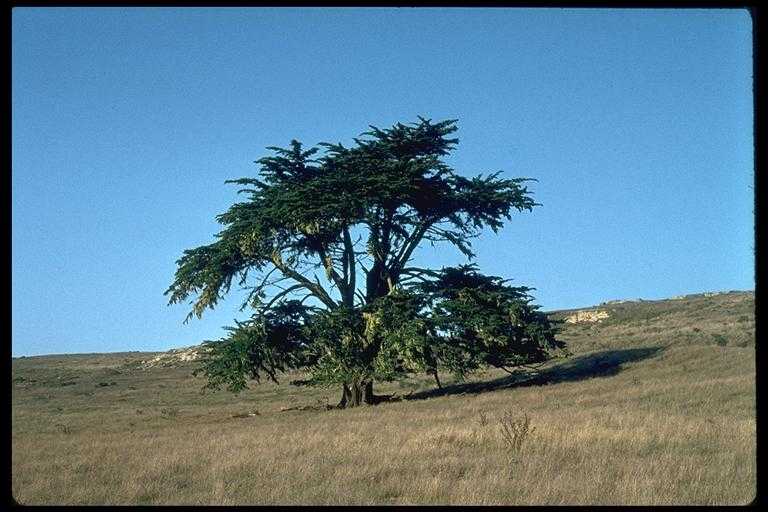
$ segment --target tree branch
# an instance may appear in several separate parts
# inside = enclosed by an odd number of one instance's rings
[[[353,306],[354,300],[354,294],[356,290],[356,276],[355,253],[348,227],[345,226],[343,230],[344,243],[345,247],[345,255],[347,263],[346,267],[348,270],[347,290],[348,294],[347,301],[347,306]]]
[[[430,269],[426,269],[418,267],[406,267],[402,269],[401,268],[401,272],[405,272],[409,273],[413,275],[420,274],[426,274],[432,277],[436,278],[440,278],[440,273],[436,271]]]
[[[279,254],[273,254],[271,258],[272,263],[285,275],[304,285],[304,287],[314,294],[321,302],[330,308],[336,308],[337,304],[336,303],[319,284],[315,284],[307,278],[284,264],[281,259]]]
[[[296,284],[282,291],[274,296],[262,309],[267,311],[276,301],[292,292],[292,291],[306,287],[302,284]]]
[[[425,219],[420,226],[414,229],[414,230],[403,245],[399,253],[395,258],[390,267],[391,273],[396,280],[400,270],[408,261],[412,253],[418,245],[426,232],[433,223],[435,221],[431,219]]]
[[[333,265],[333,260],[326,252],[325,248],[321,247],[317,251],[320,257],[326,272],[327,277],[332,280],[337,287],[343,299],[347,296],[346,284],[337,273]]]

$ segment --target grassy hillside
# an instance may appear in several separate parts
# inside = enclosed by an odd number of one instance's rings
[[[755,496],[755,412],[754,295],[748,291],[709,296],[698,295],[675,300],[605,304],[588,310],[608,312],[608,318],[595,323],[565,323],[563,335],[573,355],[542,368],[538,374],[510,375],[492,370],[463,383],[448,383],[438,391],[431,380],[421,376],[376,387],[378,393],[398,393],[404,400],[352,410],[325,410],[324,405],[338,401],[338,390],[297,387],[287,383],[301,375],[287,375],[280,386],[264,383],[236,396],[225,391],[201,394],[202,378],[190,376],[195,362],[145,368],[140,364],[156,354],[131,353],[27,357],[13,360],[12,421],[12,486],[15,499],[26,504],[744,504]],[[527,416],[532,432],[518,434],[519,448],[503,435],[503,426],[519,428]],[[575,311],[552,313],[553,318],[565,319]],[[309,410],[280,410],[309,405]]]

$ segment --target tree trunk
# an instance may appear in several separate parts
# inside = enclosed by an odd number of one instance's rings
[[[359,382],[353,382],[351,386],[351,399],[348,405],[350,407],[359,407],[362,403],[362,389]]]
[[[433,371],[433,375],[435,380],[437,384],[438,389],[442,389],[441,382],[440,382],[437,369],[435,368]]]
[[[382,297],[387,295],[389,291],[385,273],[386,268],[383,262],[376,261],[366,275],[366,301],[370,303],[377,298]]]
[[[339,408],[346,408],[357,407],[366,404],[370,405],[374,403],[373,385],[373,381],[358,381],[356,382],[352,382],[349,386],[346,382],[342,386],[342,397],[338,405]]]
[[[351,392],[349,388],[346,383],[342,383],[342,397],[337,407],[343,409],[347,407],[351,399]]]

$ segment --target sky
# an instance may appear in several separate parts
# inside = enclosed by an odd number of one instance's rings
[[[371,125],[385,127],[418,119],[458,119],[458,149],[445,160],[464,176],[501,171],[504,177],[536,177],[530,188],[540,207],[514,216],[497,236],[489,231],[473,244],[481,271],[536,288],[533,295],[544,311],[590,306],[612,299],[657,299],[698,292],[754,289],[754,189],[752,65],[752,22],[747,10],[709,9],[334,8],[16,8],[12,12],[12,355],[165,350],[222,337],[234,318],[243,319],[237,292],[202,317],[183,324],[189,305],[168,305],[165,295],[183,250],[212,242],[220,227],[213,218],[237,200],[236,187],[223,181],[257,174],[256,159],[267,155],[266,146],[286,146],[293,137],[310,146],[322,141],[348,143]],[[425,246],[416,253],[416,262],[437,267],[464,262],[459,251]]]

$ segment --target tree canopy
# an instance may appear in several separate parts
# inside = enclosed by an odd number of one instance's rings
[[[458,174],[442,160],[456,147],[456,120],[433,121],[419,117],[417,122],[383,129],[372,126],[347,147],[339,143],[323,143],[308,149],[294,139],[288,148],[268,147],[272,154],[259,159],[260,175],[227,181],[243,187],[238,191],[246,197],[216,218],[224,226],[213,243],[184,251],[168,291],[169,304],[192,299],[188,319],[215,307],[235,282],[249,292],[240,310],[251,310],[251,317],[229,328],[226,338],[205,343],[211,350],[202,368],[212,389],[225,385],[235,393],[265,375],[276,382],[279,372],[305,368],[313,385],[341,384],[341,407],[374,402],[373,380],[390,380],[409,372],[428,372],[439,382],[438,371],[443,368],[459,377],[488,365],[505,368],[542,362],[565,343],[556,338],[557,329],[531,300],[530,288],[510,286],[507,279],[482,275],[474,264],[432,269],[410,265],[415,249],[426,242],[453,246],[471,260],[475,256],[470,242],[488,228],[496,233],[514,212],[530,211],[537,205],[524,183],[531,178],[504,178],[498,173],[467,178]]]

